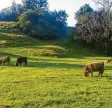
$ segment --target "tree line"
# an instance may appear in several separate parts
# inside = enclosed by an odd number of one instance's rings
[[[112,55],[111,47],[112,45],[112,0],[94,0],[94,2],[100,7],[96,10],[95,10],[91,7],[89,6],[91,5],[86,4],[81,7],[80,8],[75,14],[75,18],[77,21],[77,23],[75,27],[76,34],[78,39],[81,40],[82,40],[82,42],[87,44],[88,45],[94,47],[92,48],[97,48],[101,53],[106,54]]]
[[[29,36],[35,37],[36,38],[48,40],[52,40],[56,39],[65,38],[67,34],[67,23],[66,23],[68,15],[67,14],[64,10],[56,11],[57,10],[51,11],[49,10],[48,1],[46,0],[22,0],[22,4],[16,4],[15,0],[13,0],[12,4],[11,6],[1,10],[0,13],[0,21],[16,21],[21,30]]]
[[[22,4],[16,4],[15,0],[13,0],[12,4],[11,6],[1,10],[0,13],[0,21],[16,21],[20,29],[29,36],[31,36],[39,39],[50,40],[54,40],[62,38],[65,38],[67,35],[68,30],[66,21],[68,16],[66,12],[64,10],[56,11],[57,10],[51,11],[50,12],[48,2],[47,0],[22,0]],[[80,8],[75,14],[75,19],[77,22],[75,26],[74,24],[74,28],[72,34],[72,39],[77,39],[82,43],[83,41],[83,45],[87,45],[97,49],[102,53],[104,54],[108,54],[112,55],[111,47],[112,43],[112,0],[92,0],[100,7],[96,10],[95,10],[88,4],[86,4],[80,7]],[[71,32],[71,27],[70,30]]]

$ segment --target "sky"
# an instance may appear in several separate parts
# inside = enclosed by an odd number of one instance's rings
[[[68,15],[67,22],[69,26],[74,26],[76,22],[76,20],[74,18],[75,12],[77,12],[81,6],[82,6],[87,3],[88,5],[89,3],[92,8],[95,8],[95,6],[93,2],[91,1],[93,0],[48,0],[49,5],[49,9],[52,10],[65,10],[66,11]],[[12,0],[1,0],[0,3],[0,10],[3,8],[10,6],[11,6],[12,2]],[[21,0],[15,0],[17,4],[18,3],[21,3]]]

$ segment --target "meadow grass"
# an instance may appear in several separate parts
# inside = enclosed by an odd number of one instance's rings
[[[34,41],[28,38],[20,36],[18,41],[16,35],[4,34],[0,33],[0,39],[8,42],[8,44],[1,43],[0,56],[8,55],[11,57],[11,61],[10,65],[1,65],[0,68],[0,108],[112,108],[112,74],[111,72],[112,68],[112,64],[106,64],[106,62],[109,57],[99,55],[94,51],[82,47],[78,44],[74,43],[74,44],[67,43],[63,41],[52,41],[47,42],[43,41]],[[98,77],[98,72],[94,73],[94,77],[89,76],[88,78],[83,77],[82,73],[84,66],[88,63],[95,61],[105,61],[105,71],[103,77]],[[28,66],[21,65],[17,67],[13,65],[13,63],[19,55],[26,56],[28,57]],[[61,52],[61,57],[60,55]]]
[[[4,22],[0,21],[0,32],[9,33],[13,33],[11,32],[16,33],[20,33],[19,26],[18,28],[18,23],[16,22],[8,22],[4,21],[6,22],[2,21]]]

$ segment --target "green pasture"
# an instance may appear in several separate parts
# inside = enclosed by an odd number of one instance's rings
[[[95,50],[85,48],[81,46],[77,43],[70,43],[66,41],[41,41],[35,40],[31,38],[28,38],[22,35],[2,33],[0,33],[0,56],[10,55],[11,59],[11,64],[0,65],[0,108],[112,108],[112,63],[108,64],[106,62],[109,57],[97,54]],[[82,74],[83,69],[87,63],[94,62],[97,61],[105,61],[105,69],[103,77],[99,77],[97,72],[94,73],[94,78],[89,75],[86,79]],[[26,66],[23,65],[18,67],[14,66],[14,62],[19,55],[28,57],[28,65]]]

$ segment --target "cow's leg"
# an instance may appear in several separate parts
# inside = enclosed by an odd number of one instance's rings
[[[100,74],[102,78],[102,74],[104,73],[100,73]]]
[[[93,76],[93,72],[91,72],[92,78]]]
[[[104,71],[104,69],[103,67],[101,71],[99,71],[99,76],[102,76]]]
[[[101,77],[103,75],[103,71],[101,71],[100,73]]]
[[[87,71],[87,77],[90,75],[88,74],[92,72],[88,71]]]
[[[104,68],[103,68],[101,73],[101,77],[102,76],[104,72]]]
[[[100,70],[98,76],[98,78],[101,74],[102,77],[102,72]]]

